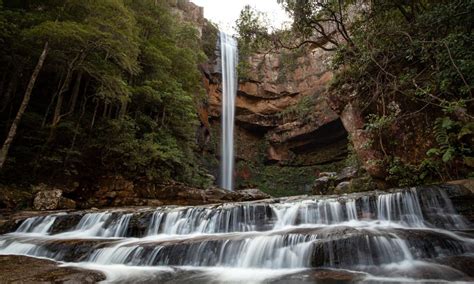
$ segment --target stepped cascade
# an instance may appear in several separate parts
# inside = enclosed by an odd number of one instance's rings
[[[132,211],[120,210],[63,213],[29,218],[23,221],[15,231],[0,237],[0,254],[10,254],[49,258],[69,265],[102,270],[111,284],[126,281],[142,283],[161,281],[168,283],[181,283],[190,277],[200,283],[242,282],[289,283],[297,277],[316,269],[326,269],[330,271],[350,271],[360,281],[374,282],[385,281],[406,281],[416,279],[458,280],[463,281],[473,280],[466,273],[453,264],[457,258],[473,260],[474,240],[469,231],[471,224],[455,211],[443,187],[408,189],[390,193],[373,192],[368,194],[273,200],[192,207],[168,207],[136,209]]]
[[[235,39],[223,32],[220,32],[221,67],[222,77],[222,127],[221,162],[221,187],[229,190],[233,189],[234,148],[234,130],[235,108],[235,99],[237,91],[237,70],[238,52],[237,43]]]

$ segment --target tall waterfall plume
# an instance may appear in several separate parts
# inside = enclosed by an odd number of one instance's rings
[[[222,129],[221,162],[221,187],[229,190],[233,189],[234,148],[234,129],[235,107],[235,99],[237,91],[237,72],[238,52],[237,41],[232,37],[223,32],[220,32],[220,37],[222,76]]]

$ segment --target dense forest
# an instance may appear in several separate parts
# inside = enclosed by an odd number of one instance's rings
[[[152,181],[163,181],[171,178],[192,184],[199,184],[203,176],[196,164],[194,150],[197,120],[196,107],[204,97],[198,63],[207,61],[197,29],[173,14],[167,1],[147,0],[72,0],[68,1],[50,0],[37,0],[27,1],[7,0],[0,3],[0,141],[5,141],[0,153],[1,181],[20,184],[41,181],[67,182],[80,178],[93,181],[98,175],[119,174],[132,179],[145,178]]]
[[[405,186],[473,176],[474,162],[474,96],[474,54],[473,45],[474,1],[450,1],[405,0],[341,1],[280,0],[279,2],[291,16],[293,21],[290,27],[283,29],[268,29],[268,16],[248,6],[242,12],[237,24],[241,57],[245,58],[254,53],[284,52],[293,54],[322,49],[330,53],[330,67],[335,74],[327,92],[333,108],[342,116],[346,115],[354,127],[359,120],[364,124],[359,129],[347,127],[352,143],[354,156],[372,176],[382,180],[393,186]],[[242,75],[248,68],[248,61],[242,60],[239,67]],[[312,109],[311,105],[301,109]]]

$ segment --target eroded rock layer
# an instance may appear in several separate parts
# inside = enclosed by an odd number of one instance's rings
[[[284,175],[291,184],[278,184],[279,188],[284,189],[281,194],[307,193],[312,181],[319,171],[340,168],[340,163],[347,155],[347,133],[340,118],[331,108],[325,96],[325,91],[333,75],[328,69],[326,64],[329,54],[321,50],[315,50],[311,52],[286,52],[254,55],[249,60],[249,69],[240,81],[236,102],[236,151],[237,165],[235,175],[238,186],[256,186],[279,196],[278,190],[270,189],[271,185],[267,181]],[[216,174],[215,166],[219,151],[221,103],[222,98],[220,80],[219,67],[210,65],[203,68],[204,82],[208,96],[208,104],[200,116],[209,137],[203,147],[209,156],[205,158],[208,168]],[[304,173],[305,177],[300,181],[297,177]]]

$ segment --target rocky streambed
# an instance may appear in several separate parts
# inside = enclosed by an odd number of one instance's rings
[[[41,281],[47,275],[57,275],[59,283],[66,275],[88,278],[82,282],[104,280],[111,283],[181,283],[189,281],[200,283],[286,283],[415,282],[474,281],[474,240],[472,230],[472,208],[473,192],[460,185],[446,185],[393,190],[389,192],[377,191],[335,196],[304,196],[196,206],[172,206],[53,212],[46,212],[39,215],[28,213],[16,214],[3,224],[0,248],[1,262],[7,257],[21,257],[21,261],[30,261],[40,271],[36,257],[48,262],[44,269],[46,274],[37,273],[30,276]],[[15,266],[17,259],[10,264],[11,269],[21,271],[21,265]],[[51,260],[60,262],[61,266],[54,265]],[[6,277],[15,277],[10,273]]]

